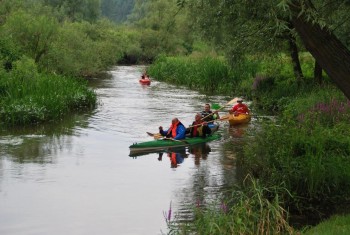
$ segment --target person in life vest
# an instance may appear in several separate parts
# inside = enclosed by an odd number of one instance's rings
[[[177,140],[185,139],[186,135],[186,129],[184,125],[177,119],[179,118],[173,118],[172,121],[172,123],[169,129],[164,131],[162,126],[159,127],[159,133],[163,136]]]
[[[148,76],[146,69],[141,76],[141,79],[149,79],[149,74]]]
[[[184,162],[184,158],[187,158],[187,155],[185,153],[175,152],[170,152],[169,154],[168,152],[168,156],[170,160],[171,166],[171,168],[177,168],[179,164],[183,163]]]
[[[238,99],[237,102],[237,104],[232,107],[230,111],[229,109],[229,113],[234,114],[236,116],[240,115],[241,114],[248,114],[250,113],[249,109],[247,105],[243,104],[243,99]]]
[[[211,111],[211,109],[210,104],[206,103],[208,104],[205,104],[204,109],[200,114],[201,114],[203,121],[207,121],[207,122],[215,120],[220,118],[218,111],[213,111],[215,112]]]
[[[206,136],[211,134],[211,130],[206,122],[202,120],[202,115],[199,113],[198,112],[195,116],[195,120],[190,128],[190,137],[199,137],[206,138]]]

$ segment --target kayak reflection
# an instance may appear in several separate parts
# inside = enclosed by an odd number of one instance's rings
[[[201,144],[195,145],[189,147],[189,153],[191,153],[194,157],[195,166],[196,165],[200,165],[200,163],[201,159],[206,160],[208,156],[208,155],[211,151],[209,144],[205,143]]]
[[[170,167],[173,168],[177,168],[180,164],[184,162],[184,159],[188,157],[188,155],[190,154],[186,153],[186,148],[178,148],[180,149],[176,149],[176,151],[166,152],[166,154],[170,161]],[[164,151],[159,154],[158,160],[161,161],[163,160]]]
[[[171,168],[176,168],[183,163],[186,158],[191,154],[194,158],[194,162],[196,166],[200,165],[200,161],[202,160],[206,160],[208,156],[211,151],[209,144],[205,143],[200,143],[202,144],[190,145],[192,146],[182,147],[170,148],[166,150],[162,150],[150,152],[131,154],[129,156],[134,158],[135,159],[141,156],[158,154],[158,161],[162,161],[166,159],[169,159]]]

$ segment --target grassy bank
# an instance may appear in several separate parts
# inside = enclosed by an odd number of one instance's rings
[[[341,235],[345,235],[350,234],[350,215],[338,215],[332,217],[328,220],[321,223],[315,227],[307,230],[302,234],[309,235],[334,235],[332,234]]]
[[[214,58],[210,57],[200,57],[196,58],[188,57],[170,57],[160,56],[148,69],[149,74],[157,80],[166,82],[177,85],[185,86],[191,89],[197,90],[203,93],[210,94],[222,94],[231,95],[239,93],[245,95],[242,93],[247,93],[244,86],[245,80],[250,80],[256,74],[256,67],[253,62],[248,61],[240,67],[233,70],[223,58],[218,57]]]
[[[279,117],[277,123],[267,123],[253,135],[255,140],[244,146],[244,155],[239,159],[240,165],[249,179],[237,188],[232,189],[231,194],[223,201],[219,201],[214,205],[203,205],[199,208],[194,208],[195,218],[193,224],[173,229],[184,235],[194,230],[197,234],[296,234],[303,227],[322,221],[332,215],[350,211],[343,206],[349,204],[350,188],[350,126],[348,122],[350,115],[350,102],[325,76],[321,84],[312,79],[312,61],[309,56],[303,55],[303,70],[305,77],[301,83],[297,83],[293,76],[292,66],[285,56],[282,55],[274,58],[243,63],[236,68],[231,68],[219,58],[161,58],[149,68],[150,74],[156,79],[191,88],[206,93],[232,95],[243,95],[254,100],[255,110],[261,109],[275,112]],[[247,73],[236,73],[245,69]]]
[[[65,115],[73,111],[86,109],[94,106],[96,102],[96,94],[87,87],[86,81],[50,74],[38,73],[34,61],[23,57],[21,61],[16,62],[13,69],[8,72],[4,70],[0,71],[0,119],[1,125],[6,126],[27,125],[50,121],[59,120]]]

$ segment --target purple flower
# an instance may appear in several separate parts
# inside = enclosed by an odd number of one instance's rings
[[[169,222],[171,219],[172,210],[171,203],[173,202],[170,202],[170,205],[168,213],[168,217],[167,218]]]
[[[220,207],[220,209],[224,212],[222,213],[227,213],[228,211],[227,205],[223,202]]]

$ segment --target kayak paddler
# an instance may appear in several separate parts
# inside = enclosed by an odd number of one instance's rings
[[[177,119],[179,118],[173,118],[172,121],[172,123],[168,130],[163,130],[163,128],[161,125],[159,128],[159,133],[163,136],[177,140],[185,139],[186,135],[186,129],[184,125]]]

